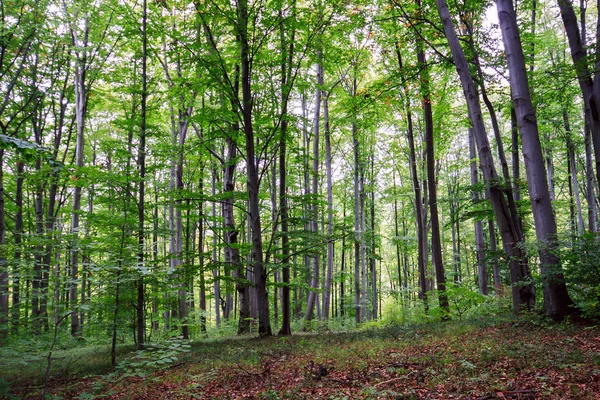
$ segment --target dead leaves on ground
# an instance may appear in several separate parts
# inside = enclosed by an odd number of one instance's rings
[[[199,361],[157,373],[149,379],[131,378],[118,384],[106,399],[256,399],[261,398],[332,399],[385,398],[404,399],[600,399],[600,329],[596,328],[568,332],[531,326],[515,326],[508,324],[491,328],[477,329],[462,336],[422,334],[361,340],[338,338],[334,340],[322,336],[301,339],[309,342],[298,346],[298,338],[290,338],[286,350],[276,350],[260,353],[259,362],[249,364],[244,362],[212,364]],[[280,343],[273,340],[273,348]]]

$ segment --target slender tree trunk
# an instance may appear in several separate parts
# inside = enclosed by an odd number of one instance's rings
[[[366,266],[366,234],[365,211],[365,200],[366,196],[365,183],[365,170],[364,165],[361,165],[359,183],[359,208],[361,240],[360,241],[360,262],[361,272],[360,276],[361,282],[361,300],[360,304],[361,310],[361,321],[363,322],[369,319],[369,314],[367,308],[367,302],[368,276]]]
[[[431,231],[432,259],[435,271],[440,306],[444,314],[442,319],[448,319],[450,311],[445,284],[445,274],[442,256],[440,233],[439,216],[437,202],[437,183],[435,169],[433,118],[432,108],[430,95],[429,74],[424,51],[420,41],[417,45],[417,54],[421,83],[420,87],[425,123],[426,158],[429,200]]]
[[[45,272],[49,267],[52,257],[52,251],[44,253],[43,244],[40,242],[36,244],[34,254],[34,274],[32,282],[32,288],[31,309],[33,333],[37,335],[41,333],[42,325],[46,327],[47,313],[45,305],[46,301],[46,294],[44,290],[44,278]],[[44,214],[43,210],[44,184],[40,181],[36,186],[34,205],[35,213],[35,232],[38,237],[43,237],[44,233]],[[42,139],[41,131],[35,118],[32,120],[37,144],[42,144]],[[41,160],[39,157],[36,161],[36,171],[41,171],[42,165]],[[55,308],[55,320],[60,319],[57,300]]]
[[[270,250],[267,255],[267,263],[270,256],[273,258],[272,264],[276,264],[278,260],[277,255],[278,241],[278,229],[279,219],[277,205],[277,166],[274,160],[277,159],[277,155],[278,151],[276,150],[273,156],[273,161],[271,166],[270,181],[271,218],[272,226]],[[279,303],[278,295],[279,289],[278,284],[280,280],[280,272],[278,266],[274,266],[273,277],[273,281],[275,285],[273,288],[273,307],[274,321],[275,325],[279,325]]]
[[[356,119],[356,110],[353,108],[352,123],[352,132],[354,163],[353,167],[354,179],[354,276],[355,320],[358,325],[361,321],[361,288],[360,275],[361,271],[360,267],[361,253],[360,251],[362,234],[360,226],[360,183],[359,179],[361,167],[360,166],[358,130]],[[354,73],[353,80],[352,95],[356,96],[357,87],[356,78],[356,66],[354,66]]]
[[[20,274],[21,276],[20,265],[22,256],[23,222],[23,194],[24,172],[24,162],[18,160],[17,165],[17,170],[15,194],[15,204],[16,210],[14,228],[14,242],[15,248],[14,252],[13,269],[14,273],[12,279],[12,308],[11,312],[12,334],[18,334],[20,322]],[[0,187],[2,186],[2,182],[0,182]],[[0,292],[3,292],[1,288]]]
[[[522,225],[519,218],[517,210],[515,196],[513,192],[513,188],[507,160],[505,153],[498,120],[495,109],[487,94],[483,70],[481,66],[478,53],[475,47],[474,36],[471,21],[465,21],[464,25],[466,26],[469,34],[469,43],[476,68],[476,81],[480,90],[482,98],[489,114],[498,154],[499,159],[504,180],[504,188],[507,201],[513,223],[517,229],[517,233],[521,242],[525,239],[521,227]],[[513,146],[513,154],[516,150],[517,161],[518,159],[518,149]],[[518,171],[518,161],[516,167]]]
[[[590,232],[598,232],[598,217],[595,194],[593,170],[593,153],[591,141],[591,130],[588,122],[588,118],[584,116],[585,121],[585,151],[586,169],[585,167],[586,175],[586,188],[588,215],[588,228]]]
[[[317,201],[318,196],[319,164],[320,114],[321,109],[322,89],[324,82],[322,62],[322,54],[320,50],[317,51],[316,79],[315,102],[313,125],[313,150],[312,193],[313,197],[311,215],[311,230],[316,239],[319,233],[318,221],[319,215]],[[311,290],[308,292],[307,309],[306,307],[305,321],[311,321],[314,316],[314,310],[318,297],[317,291],[319,287],[319,267],[320,261],[319,248],[317,248],[311,256],[312,266],[310,285]]]
[[[415,216],[417,233],[418,251],[418,272],[420,287],[419,297],[423,300],[426,313],[428,309],[428,304],[426,282],[426,250],[424,219],[423,206],[422,208],[423,200],[417,169],[417,161],[413,128],[413,123],[409,93],[408,81],[404,78],[403,82],[404,90],[404,105],[407,115],[407,135],[409,147],[409,160],[413,189],[415,197]],[[400,71],[404,71],[400,50],[396,44],[396,53]]]
[[[114,368],[116,364],[116,349],[117,337],[118,315],[120,308],[120,291],[122,267],[123,267],[122,262],[124,255],[125,244],[127,232],[127,222],[129,195],[124,200],[124,207],[123,222],[121,229],[120,245],[115,286],[115,301],[113,313],[112,330],[111,357],[111,364]]]
[[[284,28],[284,19],[281,11],[279,11],[280,25],[281,55],[281,72],[282,102],[279,149],[279,177],[281,233],[282,259],[281,258],[282,270],[282,278],[283,284],[281,297],[282,305],[282,324],[279,335],[291,335],[291,329],[290,276],[290,265],[289,267],[290,256],[288,230],[287,179],[286,162],[288,118],[288,102],[290,91],[290,83],[288,82],[290,78],[294,51],[295,29],[292,33],[287,54],[287,66],[286,63],[286,50],[288,46],[285,39]],[[293,14],[295,14],[295,1],[294,3]]]
[[[589,70],[588,65],[587,52],[583,38],[580,32],[576,17],[571,0],[559,0],[558,4],[570,47],[573,62],[578,79],[584,102],[586,121],[589,125],[592,140],[595,159],[595,169],[597,181],[600,182],[600,75],[597,70],[592,74]],[[584,11],[581,17],[585,17]],[[583,23],[581,27],[586,27]]]
[[[270,336],[272,332],[269,315],[269,304],[267,294],[267,276],[263,260],[263,247],[259,200],[259,179],[256,162],[254,136],[252,121],[252,110],[253,102],[250,75],[250,50],[248,38],[248,0],[237,0],[238,20],[238,32],[240,40],[240,47],[242,94],[242,102],[243,126],[246,139],[247,183],[249,195],[249,213],[252,241],[252,259],[258,305],[259,323],[259,336]]]
[[[560,319],[570,314],[572,302],[568,294],[557,252],[556,225],[547,182],[543,175],[544,168],[542,151],[539,137],[536,117],[531,100],[522,47],[516,19],[516,15],[511,0],[497,0],[496,2],[510,76],[510,82],[513,102],[518,121],[532,206],[537,238],[541,245],[539,250],[541,271],[544,289],[544,307],[546,312],[551,318]]]
[[[223,172],[224,178],[224,189],[226,196],[223,206],[223,210],[225,226],[225,260],[233,271],[239,303],[239,311],[238,334],[246,334],[250,332],[250,319],[249,290],[246,280],[245,268],[241,261],[238,244],[238,238],[239,232],[235,226],[234,213],[234,177],[236,168],[237,146],[235,140],[231,137],[227,137],[226,141],[227,147],[227,157]],[[233,133],[237,134],[239,127],[237,124],[232,127]]]
[[[71,231],[73,243],[71,251],[71,269],[70,280],[71,278],[69,293],[70,307],[74,309],[77,305],[78,278],[79,260],[79,216],[81,207],[82,187],[76,183],[74,190],[73,197],[71,220]],[[78,61],[75,73],[76,118],[77,126],[76,152],[75,159],[76,168],[82,168],[84,160],[84,125],[86,110],[85,61]],[[80,326],[77,312],[71,313],[71,334],[77,337],[80,333]],[[77,171],[74,179],[76,182],[79,171]]]
[[[399,225],[398,220],[399,216],[398,209],[398,196],[397,189],[395,171],[395,167],[392,171],[393,194],[394,198],[394,218],[395,240],[397,269],[398,279],[398,283],[399,297],[402,302],[404,294],[401,290],[403,289],[404,285],[403,286],[402,272],[401,257],[402,257],[400,244],[401,242],[399,230]]]
[[[220,286],[220,271],[217,248],[217,232],[216,209],[216,205],[213,200],[212,207],[212,217],[213,221],[212,234],[212,258],[213,270],[214,300],[215,321],[217,327],[220,327],[221,322],[220,303],[221,299]],[[212,172],[211,187],[211,194],[214,198],[216,195],[216,174],[217,176],[216,168],[213,168]]]
[[[4,190],[4,149],[0,147],[0,344],[4,344],[8,334],[9,293],[8,287],[9,277],[7,259],[5,252],[6,236],[5,202]]]
[[[588,214],[588,228],[590,232],[598,232],[598,218],[596,204],[596,200],[594,192],[594,175],[593,171],[594,165],[593,161],[592,136],[589,116],[586,111],[585,101],[584,104],[584,124],[585,146],[585,159],[586,165],[585,169],[586,173],[586,191]],[[580,0],[580,14],[581,36],[582,47],[585,48],[587,46],[586,11],[587,2],[584,0]]]
[[[448,191],[450,214],[451,235],[452,245],[452,252],[453,276],[454,284],[458,285],[460,281],[459,272],[459,243],[457,243],[457,228],[458,224],[457,217],[457,209],[455,197],[456,197],[455,182],[450,182],[456,179],[453,177],[449,180],[448,187]]]
[[[478,273],[478,284],[480,293],[486,295],[488,294],[486,265],[485,260],[485,248],[482,224],[481,220],[475,220],[474,224],[476,248],[476,254]],[[472,128],[469,128],[469,152],[471,161],[470,165],[471,173],[471,184],[473,188],[472,197],[474,203],[477,203],[480,199],[476,188],[478,184],[478,173],[476,157],[475,142]]]
[[[189,323],[187,319],[188,315],[187,302],[187,289],[186,285],[187,267],[183,265],[183,231],[182,208],[182,192],[184,188],[183,178],[184,145],[186,138],[187,128],[189,120],[189,112],[186,117],[183,123],[179,122],[179,131],[178,160],[176,170],[176,186],[175,213],[176,257],[176,268],[179,281],[178,298],[178,314],[181,324],[181,331],[184,339],[188,339],[189,335]]]
[[[520,167],[519,144],[519,134],[514,107],[511,102],[511,135],[512,147],[511,151],[513,175],[513,194],[515,203],[521,202],[520,175]],[[516,224],[517,230],[521,232],[520,236],[520,240],[524,240],[523,224],[521,216],[517,213],[517,220]]]
[[[563,109],[563,121],[565,129],[568,157],[568,162],[570,169],[570,179],[573,190],[573,196],[575,201],[577,218],[577,234],[582,237],[585,227],[583,217],[581,200],[579,190],[579,185],[577,177],[577,164],[576,162],[574,145],[572,139],[572,134],[566,109]]]
[[[488,219],[488,229],[489,235],[490,251],[492,255],[493,277],[494,286],[498,297],[502,297],[502,281],[501,279],[499,262],[497,254],[497,246],[496,231],[493,219]]]
[[[330,299],[332,287],[334,255],[333,226],[333,196],[332,191],[333,187],[332,180],[332,160],[331,137],[329,118],[329,94],[327,94],[323,100],[324,124],[325,137],[326,155],[327,194],[327,267],[323,298],[323,319],[328,321],[330,306]]]
[[[203,334],[206,334],[206,296],[204,262],[204,240],[205,238],[203,216],[203,201],[199,201],[198,212],[199,217],[198,222],[198,245],[199,263],[198,261],[199,269],[199,296],[200,318],[200,329]],[[204,185],[204,168],[202,167],[200,171],[200,178],[198,187],[199,193],[203,193]]]
[[[147,92],[147,0],[143,0],[142,33],[142,82],[141,105],[141,122],[139,138],[138,159],[139,180],[138,213],[138,228],[137,232],[138,240],[137,260],[138,264],[138,277],[136,281],[137,301],[136,309],[137,323],[137,350],[143,349],[145,344],[145,324],[144,315],[145,301],[144,278],[144,271],[146,270],[144,257],[145,237],[145,231],[144,227],[145,221],[145,179],[146,157],[146,127],[147,111],[146,106],[148,93]]]
[[[552,149],[553,148],[549,147],[544,150],[542,148],[542,153],[545,154],[544,158],[546,165],[546,174],[547,184],[549,192],[549,197],[551,201],[555,201],[554,177],[554,173],[553,154]],[[550,138],[548,136],[545,138],[546,142],[550,142]],[[527,167],[527,160],[526,165]]]
[[[346,280],[345,276],[346,270],[345,271],[346,261],[346,235],[343,235],[342,238],[341,248],[341,252],[340,271],[341,275],[340,279],[339,298],[340,306],[339,304],[340,315],[343,316],[345,315],[345,284]],[[346,218],[346,200],[343,203],[343,222]]]
[[[371,286],[372,308],[372,317],[375,321],[378,317],[379,304],[378,303],[377,277],[376,258],[376,248],[375,215],[375,188],[374,154],[374,150],[372,147],[371,162],[371,171],[370,184],[371,188],[370,209],[370,232],[371,230],[370,257]]]
[[[152,222],[153,226],[152,233],[152,272],[157,271],[159,264],[158,260],[159,254],[159,237],[158,233],[159,229],[158,189],[155,181],[154,188],[154,203],[152,209]],[[159,293],[159,286],[156,281],[152,286],[152,330],[156,333],[159,329],[158,301]]]

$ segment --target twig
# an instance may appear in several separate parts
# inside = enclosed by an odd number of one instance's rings
[[[399,368],[412,367],[422,367],[423,365],[419,363],[407,362],[393,362],[388,364],[389,367]]]

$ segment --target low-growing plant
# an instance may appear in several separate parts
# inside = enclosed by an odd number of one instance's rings
[[[181,354],[189,352],[191,347],[189,343],[180,337],[176,337],[162,343],[148,345],[145,350],[137,350],[132,358],[125,359],[118,363],[113,373],[122,378],[132,376],[137,376],[144,377],[150,372],[167,367],[175,363]]]

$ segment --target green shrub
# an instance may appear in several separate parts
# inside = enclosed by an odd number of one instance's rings
[[[597,235],[592,233],[587,233],[582,236],[577,238],[571,243],[562,247],[561,259],[563,264],[566,279],[573,299],[586,316],[594,318],[600,318],[600,241]]]

